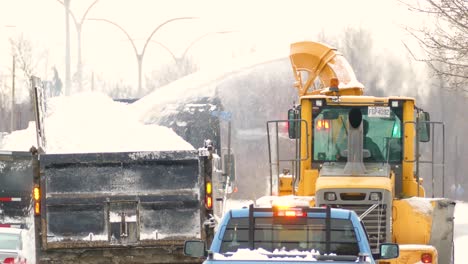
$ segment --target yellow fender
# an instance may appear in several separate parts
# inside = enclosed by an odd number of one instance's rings
[[[451,263],[453,251],[453,245],[454,213],[455,203],[449,199],[441,198],[427,198],[414,197],[406,199],[393,200],[393,241],[401,245],[403,250],[398,263],[412,263],[412,259],[421,259],[421,255],[428,252],[433,255],[433,259],[439,263]],[[410,262],[404,262],[403,259],[411,260]]]

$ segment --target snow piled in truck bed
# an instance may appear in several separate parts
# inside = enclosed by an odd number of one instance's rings
[[[88,92],[67,96],[50,98],[47,104],[47,112],[44,124],[47,143],[46,144],[46,153],[80,153],[103,152],[144,151],[179,150],[193,150],[194,148],[169,128],[156,125],[145,125],[140,122],[128,105],[114,101],[103,93],[93,92]],[[30,122],[28,129],[16,131],[5,136],[0,144],[0,149],[15,151],[28,151],[31,146],[37,146],[35,122]]]

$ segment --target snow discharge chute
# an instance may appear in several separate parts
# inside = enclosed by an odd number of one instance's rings
[[[291,44],[290,58],[296,83],[295,84],[300,96],[311,94],[329,93],[333,91],[328,89],[316,89],[309,91],[318,76],[322,88],[329,87],[333,79],[338,80],[337,87],[340,83],[340,94],[350,94],[363,95],[363,85],[357,81],[355,74],[348,62],[336,49],[320,43],[314,42],[299,42]]]

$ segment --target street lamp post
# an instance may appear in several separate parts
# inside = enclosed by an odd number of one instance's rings
[[[12,77],[11,104],[10,126],[10,132],[13,132],[16,128],[15,123],[16,125],[15,114],[15,81],[16,61],[16,55],[13,51],[12,58]],[[6,28],[16,28],[16,26],[14,25],[5,25]]]
[[[65,0],[64,4],[65,8],[65,28],[66,32],[65,41],[65,68],[66,66],[65,75],[65,95],[69,95],[70,85],[71,85],[70,72],[70,41],[69,20],[69,12],[70,0]]]
[[[12,132],[16,129],[15,124],[15,67],[16,57],[13,53],[12,70],[12,82],[11,107],[11,120],[10,131]]]
[[[106,22],[111,24],[115,26],[121,30],[127,37],[128,39],[131,43],[137,60],[138,68],[138,95],[141,96],[142,94],[142,67],[144,55],[148,44],[155,33],[163,26],[173,21],[185,19],[194,19],[197,17],[176,17],[178,18],[173,18],[166,21],[159,25],[154,29],[146,40],[144,45],[142,51],[139,53],[135,44],[132,38],[128,32],[122,27],[116,23],[112,21],[105,19],[91,18],[88,20],[101,21]]]
[[[82,91],[82,61],[81,46],[82,42],[81,38],[82,26],[86,18],[86,17],[90,10],[99,0],[96,0],[92,3],[88,7],[84,13],[80,21],[77,20],[76,17],[69,7],[70,0],[66,0],[63,3],[61,0],[57,0],[60,4],[64,5],[67,13],[71,15],[75,25],[77,33],[77,75],[79,90]],[[68,70],[67,71],[68,77],[66,77],[70,86],[70,57],[69,52],[70,54],[69,47],[69,27],[66,21],[67,33],[67,52],[68,56],[66,61]],[[65,88],[66,93],[69,93],[69,88]],[[68,15],[66,19],[68,21]]]

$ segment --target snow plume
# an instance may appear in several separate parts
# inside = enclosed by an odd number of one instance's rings
[[[222,118],[214,117],[213,112],[218,111],[231,113],[231,147],[235,157],[235,164],[243,164],[235,166],[238,191],[232,195],[243,199],[254,200],[258,197],[266,194],[269,180],[268,155],[268,147],[266,143],[266,121],[283,119],[287,118],[287,111],[297,99],[297,91],[291,86],[294,82],[286,49],[284,53],[269,56],[263,55],[251,56],[234,60],[227,66],[214,69],[201,70],[158,89],[137,101],[130,106],[145,124],[154,124],[170,126],[195,147],[199,146],[195,139],[207,139],[220,140],[214,145],[222,151],[227,150],[229,129],[228,121]],[[191,109],[197,109],[199,115],[191,115]],[[203,102],[206,107],[193,107]],[[275,101],[275,107],[271,106]]]

